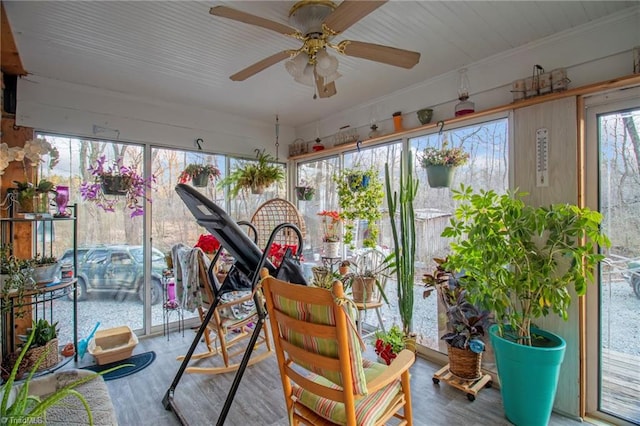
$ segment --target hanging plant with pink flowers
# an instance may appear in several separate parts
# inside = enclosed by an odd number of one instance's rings
[[[83,182],[80,187],[80,193],[83,200],[92,202],[107,212],[114,212],[116,206],[121,200],[120,195],[124,197],[126,208],[130,209],[130,218],[144,215],[144,201],[152,201],[150,194],[156,181],[154,174],[147,178],[142,177],[136,170],[123,164],[122,158],[118,158],[115,162],[108,163],[104,155],[97,159],[96,165],[91,165],[88,170],[94,178],[92,182]],[[112,199],[106,196],[113,195]]]

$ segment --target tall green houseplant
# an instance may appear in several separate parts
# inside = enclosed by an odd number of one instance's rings
[[[337,188],[341,215],[345,220],[345,227],[344,243],[355,249],[354,234],[356,220],[367,220],[367,231],[362,242],[363,247],[375,248],[378,240],[379,230],[377,221],[381,219],[382,214],[380,208],[384,199],[384,192],[383,185],[379,178],[376,169],[370,168],[365,170],[354,168],[344,170],[339,174],[334,176]]]
[[[555,313],[567,321],[572,287],[578,296],[585,295],[587,283],[593,280],[593,272],[604,257],[596,251],[598,245],[607,247],[611,243],[599,228],[602,218],[599,212],[569,204],[557,204],[546,207],[535,207],[524,204],[522,193],[511,192],[500,195],[493,191],[474,193],[470,187],[461,186],[460,190],[453,191],[453,198],[461,203],[457,209],[449,227],[443,231],[442,236],[452,238],[451,251],[445,266],[449,270],[465,272],[460,279],[470,300],[495,313],[498,324],[490,328],[490,338],[495,351],[498,373],[506,416],[514,423],[520,425],[547,425],[551,412],[566,344],[561,336],[533,327],[534,320]]]
[[[406,161],[402,153],[400,163],[400,178],[398,191],[392,191],[392,187],[388,162],[385,166],[385,182],[391,229],[394,243],[393,251],[391,256],[393,269],[396,275],[399,311],[403,325],[403,331],[406,337],[412,332],[413,307],[414,301],[413,292],[414,288],[416,239],[414,211],[413,203],[416,197],[419,181],[413,177],[413,163],[411,155]]]

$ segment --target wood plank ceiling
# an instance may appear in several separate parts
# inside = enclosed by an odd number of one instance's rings
[[[0,68],[3,73],[14,75],[26,75],[26,71],[23,67],[13,36],[10,24],[7,18],[4,6],[4,4],[0,3],[0,35],[1,39],[0,46]]]
[[[140,97],[223,111],[270,123],[278,112],[284,125],[295,126],[307,124],[326,116],[495,55],[608,16],[637,8],[636,1],[529,1],[507,2],[473,1],[396,1],[387,3],[336,37],[334,41],[349,39],[387,45],[420,52],[422,56],[418,65],[408,70],[357,58],[339,56],[341,78],[336,81],[338,95],[325,99],[312,101],[313,89],[294,82],[281,62],[242,82],[232,82],[229,76],[262,59],[282,50],[299,48],[300,42],[265,29],[209,15],[210,7],[221,4],[288,25],[288,12],[293,3],[289,1],[118,1],[43,1],[37,2],[3,1],[24,66],[30,74],[134,95]],[[3,64],[5,26],[3,20]]]

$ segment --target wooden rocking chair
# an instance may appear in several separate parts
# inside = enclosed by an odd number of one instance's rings
[[[263,289],[275,342],[276,352],[290,424],[325,425],[383,425],[394,416],[397,421],[393,424],[412,425],[412,417],[409,370],[415,359],[415,354],[408,350],[403,350],[389,367],[363,358],[358,337],[351,316],[355,314],[350,303],[345,297],[341,282],[336,282],[331,291],[322,288],[302,286],[288,283],[269,276],[268,270],[263,269],[261,273]]]

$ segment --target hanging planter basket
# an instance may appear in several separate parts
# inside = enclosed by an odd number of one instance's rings
[[[103,193],[107,195],[114,195],[118,196],[122,195],[126,195],[128,186],[130,185],[129,179],[123,176],[117,175],[103,175],[100,177],[100,181]]]
[[[263,194],[265,189],[265,187],[260,185],[251,185],[251,190],[252,194]]]
[[[297,199],[303,201],[308,201],[312,200],[315,193],[315,188],[307,186],[297,186],[295,187],[296,195]]]
[[[454,177],[455,173],[455,167],[446,166],[440,165],[431,165],[426,167],[428,182],[430,187],[435,188],[446,188],[450,187]]]
[[[195,187],[207,187],[209,179],[209,173],[207,172],[202,172],[192,177],[192,185]]]

